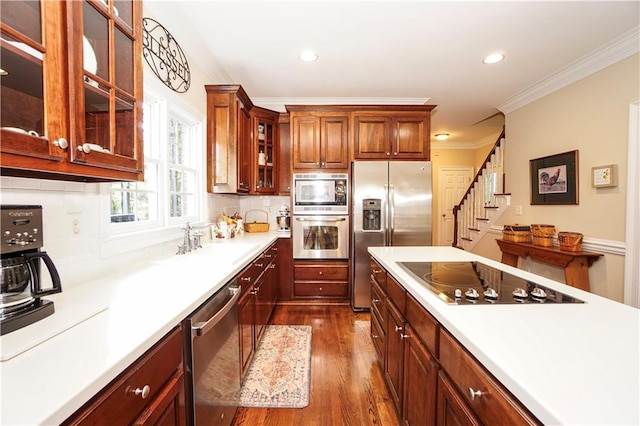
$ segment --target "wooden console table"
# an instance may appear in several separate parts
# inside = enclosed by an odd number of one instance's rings
[[[561,250],[557,247],[546,247],[533,245],[532,243],[526,243],[507,241],[500,239],[496,239],[502,253],[501,262],[511,266],[517,267],[519,257],[529,257],[536,261],[564,268],[565,278],[566,284],[583,290],[590,291],[588,268],[604,254],[583,251],[577,252],[565,251]]]

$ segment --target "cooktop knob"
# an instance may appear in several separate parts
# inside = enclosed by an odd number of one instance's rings
[[[462,291],[459,289],[455,289],[454,294],[456,299],[460,299],[462,296]]]
[[[524,299],[528,297],[528,294],[524,289],[520,288],[516,288],[512,293],[513,296],[517,299]]]
[[[531,296],[537,299],[546,299],[547,294],[546,293],[543,288],[535,287],[531,292]]]
[[[469,288],[465,293],[466,298],[468,299],[475,300],[479,298],[479,294],[476,289],[472,288]]]
[[[484,296],[487,299],[493,300],[497,300],[499,295],[498,294],[495,289],[491,288],[489,288],[483,292]]]

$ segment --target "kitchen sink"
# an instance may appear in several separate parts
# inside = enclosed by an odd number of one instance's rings
[[[250,254],[258,248],[258,244],[244,243],[208,243],[197,249],[182,255],[174,255],[163,259],[152,261],[152,264],[181,266],[190,267],[202,266],[203,267],[210,266],[208,260],[213,261],[221,261],[235,264],[246,259],[246,255]]]

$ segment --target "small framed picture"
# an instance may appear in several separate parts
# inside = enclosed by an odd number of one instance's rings
[[[531,205],[574,204],[579,204],[578,195],[578,150],[562,153],[530,160]]]
[[[603,187],[613,187],[617,186],[617,174],[616,165],[611,164],[611,165],[592,167],[592,187],[598,188]]]

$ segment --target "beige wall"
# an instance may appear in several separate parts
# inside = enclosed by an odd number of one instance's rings
[[[507,223],[546,223],[555,225],[557,231],[573,231],[583,233],[587,241],[591,240],[597,245],[624,245],[625,234],[626,190],[629,104],[640,99],[640,55],[634,55],[592,75],[516,110],[506,115],[506,171],[507,192],[511,193],[511,207],[501,219],[500,225]],[[530,205],[529,160],[572,150],[579,150],[579,205]],[[624,269],[624,256],[613,253],[605,253],[605,257],[595,263],[590,269],[591,288],[594,293],[619,301],[623,301]],[[591,188],[591,167],[616,163],[619,175],[617,188]],[[552,278],[563,280],[562,270],[526,260],[521,267]],[[494,241],[500,235],[490,234],[473,251],[498,260],[500,253]],[[514,216],[514,206],[522,206],[523,216]]]

